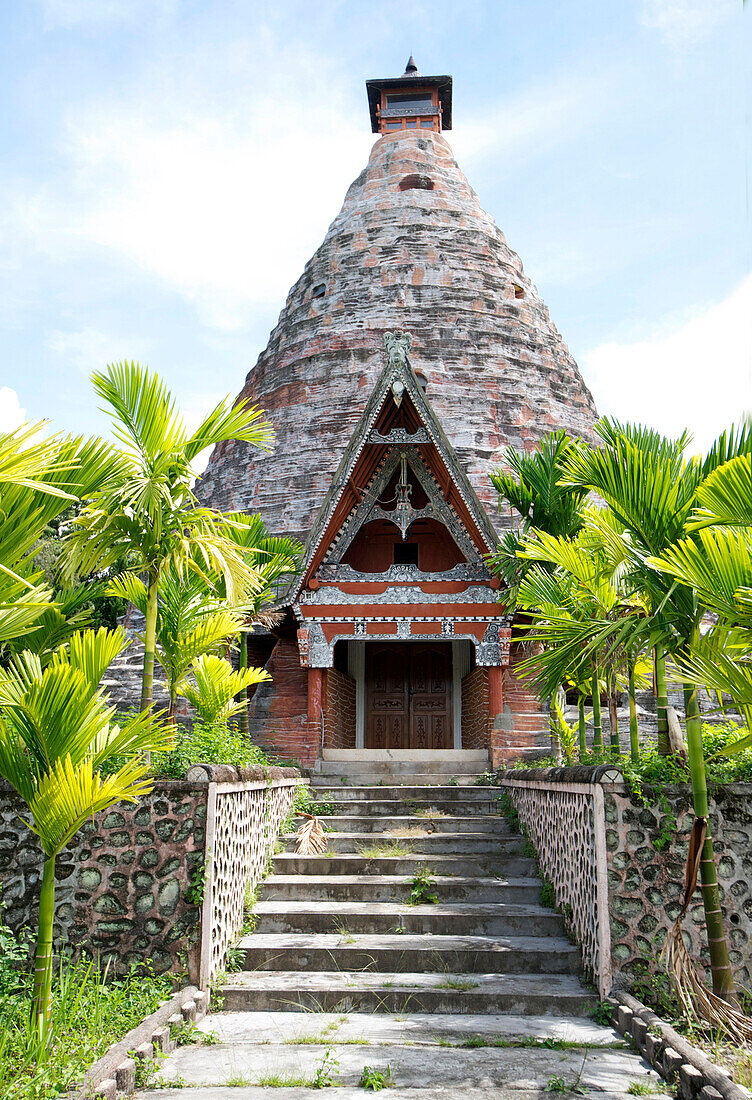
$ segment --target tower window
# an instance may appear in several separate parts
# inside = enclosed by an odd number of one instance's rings
[[[416,174],[410,174],[402,179],[399,184],[399,189],[402,191],[413,189],[433,190],[435,185],[432,179],[424,175]]]
[[[524,298],[524,291],[523,287],[517,284],[513,284],[514,291],[514,295],[515,299],[520,299]]]
[[[418,565],[418,543],[394,543],[394,555],[393,560],[395,565]]]
[[[323,297],[326,292],[326,283],[322,283],[314,286],[311,293],[311,298],[316,298]]]
[[[433,97],[431,92],[419,92],[417,93],[409,93],[387,94],[386,98],[388,108],[405,108],[412,109],[416,113],[420,113],[419,108],[424,107],[433,107]]]

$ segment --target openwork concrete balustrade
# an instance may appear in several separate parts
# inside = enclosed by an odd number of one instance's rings
[[[221,767],[199,766],[188,771],[188,780],[201,781],[202,771],[208,783],[205,874],[201,921],[200,988],[206,989],[222,968],[228,947],[232,945],[243,925],[246,891],[253,891],[261,880],[268,860],[273,853],[280,827],[292,806],[296,787],[302,780],[290,777],[249,781],[225,781]]]
[[[556,902],[565,914],[567,925],[581,946],[586,971],[592,975],[602,997],[607,995],[612,985],[611,951],[608,894],[608,873],[602,780],[620,779],[620,773],[612,768],[591,768],[531,769],[505,772],[500,782],[508,789],[521,822],[537,851],[541,870],[552,883]]]
[[[523,825],[538,854],[541,871],[552,882],[555,899],[583,953],[583,962],[602,995],[659,966],[657,960],[666,935],[679,912],[688,839],[693,817],[689,783],[666,785],[655,791],[645,786],[641,799],[629,792],[617,768],[606,766],[513,770],[499,773],[499,784],[507,789]],[[736,783],[711,789],[709,824],[713,833],[722,905],[734,974],[739,985],[749,985],[752,969],[752,784]],[[683,925],[694,959],[702,965],[708,960],[701,896],[698,889]]]

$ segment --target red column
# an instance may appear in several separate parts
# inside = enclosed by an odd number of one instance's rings
[[[503,713],[503,679],[504,671],[502,667],[492,666],[487,668],[488,676],[489,728],[489,748],[492,768],[497,767],[498,741],[502,734],[504,720]]]
[[[308,670],[308,719],[307,723],[309,747],[315,749],[317,757],[319,753],[323,718],[324,690],[323,669],[311,667]]]
[[[489,716],[492,724],[498,715],[502,714],[503,708],[503,668],[496,666],[490,666],[488,670],[489,702]]]

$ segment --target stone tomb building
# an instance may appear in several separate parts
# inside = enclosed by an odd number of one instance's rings
[[[514,676],[515,649],[496,585],[484,562],[510,518],[501,516],[489,475],[508,445],[531,450],[545,433],[558,428],[589,438],[596,413],[591,396],[537,292],[455,162],[443,132],[452,125],[452,77],[419,75],[411,57],[403,77],[366,82],[372,129],[378,136],[367,166],[351,186],[339,214],[289,295],[276,327],[239,396],[264,409],[276,428],[276,448],[271,458],[238,441],[216,447],[201,483],[200,498],[214,507],[258,512],[272,533],[297,536],[307,546],[301,573],[282,601],[285,617],[280,627],[249,639],[249,661],[266,667],[274,681],[257,689],[251,704],[251,729],[260,741],[310,766],[330,749],[350,752],[488,750],[494,764],[545,743],[544,724],[534,700]]]

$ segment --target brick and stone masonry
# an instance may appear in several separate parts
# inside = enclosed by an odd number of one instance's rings
[[[478,495],[499,528],[505,526],[488,475],[508,444],[530,450],[546,432],[561,427],[588,438],[596,416],[593,400],[533,284],[459,168],[443,134],[407,131],[376,140],[367,166],[350,187],[343,206],[319,248],[292,289],[267,346],[247,378],[241,396],[264,409],[274,424],[277,443],[272,457],[261,455],[246,443],[232,442],[216,447],[198,490],[203,501],[220,508],[240,508],[259,513],[271,531],[305,539],[383,364],[383,334],[399,328],[412,334],[411,363],[425,379],[429,398]],[[422,186],[400,189],[410,176],[421,177]]]
[[[240,396],[264,410],[275,426],[276,448],[269,457],[238,441],[216,447],[198,489],[201,501],[217,508],[256,511],[272,533],[307,538],[384,364],[384,334],[400,330],[411,334],[410,362],[472,488],[499,532],[512,521],[500,513],[489,475],[509,445],[529,450],[552,428],[590,439],[597,414],[591,396],[534,285],[459,168],[444,134],[407,128],[377,139],[366,167],[349,188],[342,207],[322,243],[291,290],[267,346],[248,375]],[[274,680],[256,692],[249,722],[256,738],[306,765],[314,763],[321,745],[323,714],[329,736],[349,745],[353,734],[325,703],[325,676],[299,668],[291,616],[266,665]],[[510,670],[504,682],[489,676],[488,704],[503,706],[504,719],[494,712],[487,724],[477,715],[463,725],[472,743],[489,747],[495,764],[524,751],[545,747],[544,724],[531,695]]]

